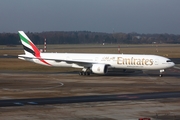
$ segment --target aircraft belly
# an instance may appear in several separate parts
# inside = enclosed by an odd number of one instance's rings
[[[59,67],[72,67],[72,64],[67,63],[63,61],[62,62],[58,62],[50,60],[48,60],[46,61],[52,65],[52,66]]]

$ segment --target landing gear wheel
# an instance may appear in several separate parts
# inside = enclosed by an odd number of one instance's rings
[[[86,74],[87,76],[87,72],[83,72],[84,77]]]
[[[90,68],[83,68],[81,72],[79,72],[79,75],[83,76],[81,75],[85,76],[88,76],[92,73],[91,72]]]
[[[82,76],[82,75],[85,76],[89,76],[90,74],[90,72],[84,72],[83,71],[79,72],[79,75]]]
[[[165,70],[163,69],[161,70],[160,71],[160,75],[158,76],[163,77],[163,72],[165,72]]]
[[[88,77],[90,74],[90,72],[87,72]]]
[[[83,74],[83,72],[79,72],[79,75],[82,76]]]

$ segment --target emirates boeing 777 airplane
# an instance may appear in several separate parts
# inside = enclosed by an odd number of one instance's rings
[[[30,61],[35,63],[44,65],[48,66],[61,67],[67,67],[80,68],[83,70],[78,74],[81,75],[90,75],[91,73],[98,74],[105,74],[108,72],[108,68],[115,68],[125,70],[159,70],[160,72],[160,76],[161,78],[163,74],[162,74],[165,70],[166,69],[174,66],[175,64],[169,59],[168,58],[156,55],[149,55],[129,54],[101,54],[81,53],[41,53],[38,49],[23,31],[19,31],[20,40],[21,40],[24,50],[25,54],[21,55],[18,55],[18,58],[24,60]]]

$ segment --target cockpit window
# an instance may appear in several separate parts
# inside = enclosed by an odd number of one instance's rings
[[[171,60],[167,60],[166,62],[173,62]]]

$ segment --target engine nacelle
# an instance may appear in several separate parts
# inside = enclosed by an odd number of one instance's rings
[[[93,73],[100,74],[106,74],[108,70],[108,65],[102,64],[93,64],[92,68],[91,69]]]

